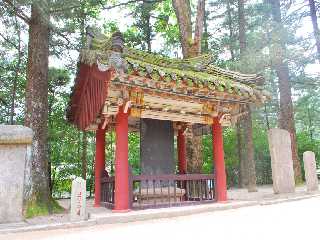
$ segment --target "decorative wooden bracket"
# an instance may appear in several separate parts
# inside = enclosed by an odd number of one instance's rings
[[[231,114],[227,113],[225,114],[224,114],[220,117],[219,122],[222,126],[230,126],[231,124]]]
[[[127,101],[124,108],[124,113],[127,113],[129,108],[131,107],[132,103],[131,101]]]
[[[105,117],[104,120],[104,121],[101,128],[104,129],[105,129],[109,121],[107,117],[108,116],[103,116]]]

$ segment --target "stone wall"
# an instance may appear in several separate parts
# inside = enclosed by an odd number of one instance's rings
[[[25,194],[29,191],[28,187],[25,187],[25,182],[30,182],[30,170],[29,168],[31,160],[30,158],[31,154],[32,130],[26,127],[14,125],[0,125],[0,223],[13,222],[17,222],[23,220],[23,199]]]

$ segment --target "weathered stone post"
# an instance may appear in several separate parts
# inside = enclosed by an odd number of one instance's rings
[[[315,156],[314,152],[310,151],[307,151],[303,153],[303,158],[305,174],[306,183],[307,187],[307,191],[317,191],[318,189],[318,180],[316,170],[316,163]]]
[[[290,134],[288,131],[281,129],[269,129],[268,134],[269,147],[271,158],[272,175],[273,183],[273,188],[275,193],[291,193],[295,191],[295,182],[294,178],[293,165],[291,145],[291,139]]]
[[[25,191],[26,182],[29,182],[30,173],[31,149],[32,138],[33,134],[31,129],[23,126],[13,125],[0,125],[0,223],[14,222],[23,221],[23,202]]]
[[[86,220],[88,219],[88,215],[86,209],[86,181],[79,177],[78,177],[72,181],[71,198],[71,204],[70,219],[73,221],[82,220]]]

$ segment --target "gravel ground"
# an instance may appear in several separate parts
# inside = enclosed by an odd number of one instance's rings
[[[233,240],[237,239],[254,240],[283,240],[319,239],[319,225],[318,220],[320,213],[320,197],[315,197],[309,199],[272,205],[260,206],[254,206],[217,212],[197,214],[188,216],[122,224],[116,224],[98,225],[90,227],[80,228],[21,233],[0,236],[0,240],[37,240],[41,239],[50,240],[85,240],[92,239],[96,240],[105,239],[133,239],[145,240],[154,239],[210,239]]]

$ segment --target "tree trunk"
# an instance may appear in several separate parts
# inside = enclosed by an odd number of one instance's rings
[[[191,11],[190,0],[172,0],[172,2],[176,15],[178,23],[180,36],[180,41],[182,49],[183,57],[185,58],[189,58],[197,56],[201,53],[201,44],[203,32],[204,23],[205,9],[205,0],[198,0],[196,20],[195,24],[194,39],[192,39],[192,32]]]
[[[247,160],[247,165],[248,181],[248,185],[247,187],[249,192],[255,192],[257,191],[256,180],[256,175],[255,162],[254,153],[253,134],[252,121],[250,105],[248,103],[247,108],[248,113],[245,118],[245,136]]]
[[[316,12],[315,1],[313,0],[309,0],[310,13],[311,21],[312,19],[313,30],[316,42],[317,54],[319,62],[320,60],[320,33],[317,21],[317,16]]]
[[[52,175],[52,171],[51,150],[51,139],[49,134],[48,139],[48,179],[49,191],[49,195],[52,196],[53,190],[53,185],[54,183]],[[55,91],[54,87],[52,87],[51,92],[52,96],[49,98],[48,99],[48,123],[49,129],[52,129],[53,127],[52,111],[53,105],[55,101]],[[60,157],[56,158],[59,159],[59,158]]]
[[[201,46],[203,34],[204,27],[205,9],[205,1],[203,0],[198,0],[197,11],[195,26],[195,30],[193,44],[191,48],[191,49],[188,50],[190,56],[191,55],[193,57],[200,55],[202,51],[201,50]]]
[[[227,0],[227,6],[226,4],[227,8],[227,24],[229,28],[229,32],[230,46],[231,60],[234,60],[235,59],[234,48],[232,43],[234,36],[232,22],[232,16],[231,11],[230,0]]]
[[[239,38],[240,54],[240,58],[242,59],[245,53],[246,49],[246,24],[244,12],[244,0],[238,0],[238,14]]]
[[[49,23],[48,6],[46,1],[42,1],[40,2],[34,2],[31,7],[31,17],[29,27],[28,65],[26,95],[26,106],[25,125],[29,127],[33,130],[34,134],[32,146],[32,194],[30,200],[49,208],[49,204],[48,167],[48,99],[48,66],[49,44]]]
[[[294,119],[293,106],[292,100],[291,87],[289,79],[289,70],[288,65],[285,59],[286,44],[282,34],[284,31],[281,18],[280,4],[279,0],[270,0],[271,6],[271,11],[273,19],[275,23],[275,27],[273,31],[273,35],[274,47],[273,51],[274,63],[274,67],[279,80],[280,106],[279,127],[286,130],[290,132],[291,136],[292,146],[292,151],[293,165],[296,184],[302,181],[301,168],[298,156],[297,149],[296,135]]]
[[[192,42],[192,31],[191,12],[190,1],[188,0],[172,0],[172,3],[174,8],[178,23],[180,36],[180,41],[182,49],[183,57],[186,58],[193,57],[191,56],[190,55],[190,49]]]
[[[18,36],[18,44],[17,48],[18,54],[18,60],[16,65],[14,79],[13,78],[12,94],[10,112],[10,124],[12,125],[14,124],[15,108],[16,93],[18,81],[18,79],[20,72],[22,54],[21,49],[21,32],[20,27],[18,23],[17,17],[15,16],[16,29]]]
[[[188,133],[186,136],[186,149],[187,169],[187,173],[201,173],[203,163],[202,154],[203,151],[202,146],[202,136],[197,136],[193,135],[193,129],[189,130],[188,129]]]
[[[245,171],[239,176],[245,176],[247,182],[241,181],[242,186],[247,183],[247,187],[249,192],[257,191],[256,184],[256,173],[255,168],[254,149],[253,138],[252,121],[251,110],[249,104],[246,107],[248,114],[243,117],[240,121],[240,126],[243,127],[243,132],[244,136],[242,137],[242,141],[239,143],[243,145],[238,146],[245,151],[245,155],[240,154],[240,170]],[[241,65],[246,66],[244,55],[245,57],[247,44],[246,41],[246,24],[245,15],[244,0],[238,0],[238,12],[239,34],[240,55]],[[241,70],[246,72],[246,69]],[[241,163],[242,160],[246,163]]]
[[[88,143],[87,137],[87,133],[88,132],[84,131],[82,137],[82,155],[81,159],[82,163],[82,177],[85,181],[86,180],[87,172],[87,141]]]
[[[266,129],[269,130],[270,128],[269,113],[268,115],[267,106],[265,102],[264,107],[264,112],[266,124]]]
[[[239,187],[244,188],[248,186],[248,175],[247,162],[245,161],[246,157],[245,143],[244,134],[244,128],[243,130],[244,124],[242,118],[236,123],[237,149],[237,153],[239,161]],[[235,62],[235,55],[234,46],[232,42],[234,38],[234,31],[232,23],[231,5],[230,0],[227,0],[226,4],[227,10],[227,23],[229,30],[230,51],[231,55],[231,60]],[[240,46],[241,46],[240,50],[245,48],[245,39],[244,22],[242,25],[242,21],[244,21],[244,6],[243,2],[238,2],[239,8],[238,18]],[[240,32],[240,25],[244,27]]]
[[[150,22],[151,15],[150,13],[150,9],[151,9],[149,5],[152,4],[144,0],[142,5],[145,10],[145,11],[142,15],[145,19],[144,18],[146,25],[146,40],[145,38],[147,45],[147,51],[150,52],[152,51],[151,46],[151,38],[152,30]]]
[[[194,39],[192,39],[192,32],[191,11],[190,0],[172,0],[173,5],[176,15],[179,27],[181,45],[184,58],[189,58],[197,56],[201,53],[201,44],[203,32],[205,11],[205,0],[198,0]],[[202,153],[202,136],[196,136],[194,128],[188,130],[189,132],[186,137],[186,149],[187,167],[187,171],[193,173],[200,173],[202,169],[203,162]]]
[[[246,130],[245,128],[247,119],[243,117],[238,120],[239,121],[237,125],[237,135],[238,151],[239,161],[240,169],[239,167],[240,172],[239,177],[240,177],[239,182],[240,188],[244,188],[248,186],[249,177],[248,179],[248,162],[247,153],[245,143]],[[242,61],[246,46],[245,27],[244,8],[244,4],[243,0],[238,0],[238,18],[239,38],[240,54],[240,58]]]
[[[242,117],[236,124],[237,148],[237,153],[239,161],[239,187],[244,188],[248,186],[248,170],[246,158],[246,154],[244,134],[244,128],[245,124]],[[244,7],[244,3],[242,1],[238,3],[239,7],[238,20],[239,29],[240,49],[243,52],[246,46],[245,35]],[[232,24],[231,1],[227,0],[226,4],[227,10],[227,23],[229,30],[230,51],[231,55],[231,60],[235,62],[235,51],[233,42],[235,34],[234,33],[234,29]],[[240,30],[240,26],[243,28]]]
[[[205,11],[204,21],[203,24],[204,24],[203,27],[204,29],[203,38],[202,53],[208,53],[209,51],[209,45],[208,38],[209,40],[208,24],[207,20],[209,16],[209,12],[207,11]]]
[[[237,144],[239,163],[239,186],[240,188],[244,188],[248,186],[248,178],[247,169],[248,171],[247,165],[247,161],[245,161],[245,154],[244,139],[243,126],[243,122],[240,118],[236,125],[237,137]]]
[[[88,179],[87,178],[87,144],[88,146],[87,132],[85,131],[83,131],[82,138],[82,142],[80,139],[80,131],[79,134],[79,144],[82,143],[81,162],[81,170],[82,168],[81,175],[84,180]],[[86,11],[85,13],[86,3],[82,0],[80,0],[80,17],[79,21],[80,33],[81,40],[79,48],[80,49],[84,48],[86,43]],[[79,65],[78,63],[78,67],[77,71],[79,71]],[[79,152],[80,150],[80,145],[79,147]]]
[[[309,136],[312,142],[313,142],[313,123],[310,110],[310,109],[309,105],[307,108],[308,124]]]

